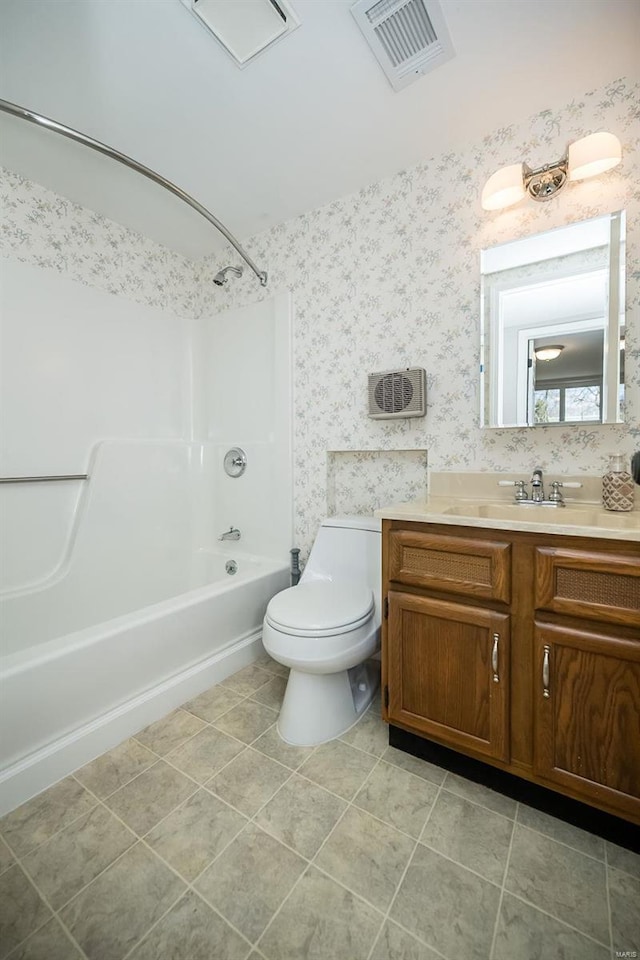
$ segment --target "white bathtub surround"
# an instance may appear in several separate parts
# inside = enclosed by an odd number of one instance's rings
[[[0,384],[2,423],[0,470],[3,476],[91,473],[90,482],[0,486],[3,533],[0,548],[0,590],[15,590],[42,583],[56,574],[65,562],[80,511],[99,495],[104,501],[98,518],[99,536],[114,540],[114,523],[150,547],[149,536],[169,538],[168,528],[193,528],[197,546],[209,543],[244,510],[243,547],[252,553],[284,556],[291,545],[291,460],[290,299],[285,293],[213,318],[191,319],[86,285],[49,269],[11,259],[2,261],[2,374]],[[227,447],[243,443],[250,460],[247,472],[240,480],[231,480],[219,469]],[[218,512],[215,524],[210,509],[214,486]],[[110,493],[117,497],[118,514],[111,517]],[[115,454],[116,437],[127,444],[120,457]],[[164,517],[164,531],[153,527],[159,514]],[[263,494],[273,506],[266,514],[262,509]],[[158,481],[150,489],[145,479],[151,475]],[[149,447],[153,439],[166,444]]]
[[[198,331],[193,322],[165,310],[138,303],[126,296],[110,294],[44,268],[11,260],[2,260],[1,308],[2,366],[0,401],[2,412],[2,438],[0,466],[3,476],[91,473],[96,444],[105,438],[190,440],[189,423],[192,391],[189,376],[191,345]],[[48,578],[63,561],[84,485],[75,481],[68,483],[2,486],[3,533],[0,588],[13,589]],[[138,466],[125,460],[118,464],[117,481],[124,491]]]
[[[91,460],[91,479],[86,483],[72,524],[64,559],[53,575],[37,584],[6,592],[0,596],[3,627],[2,655],[18,654],[64,637],[204,587],[227,579],[222,558],[240,560],[240,568],[254,568],[258,535],[251,537],[251,523],[244,524],[247,540],[254,539],[254,551],[246,542],[220,543],[216,537],[225,527],[221,517],[215,523],[217,486],[220,480],[219,452],[215,444],[192,444],[176,441],[106,441],[100,444]],[[280,550],[265,549],[262,556],[275,558],[282,567],[287,565],[287,551],[283,545]],[[240,516],[243,507],[239,502],[234,515]]]
[[[238,517],[244,523],[241,544],[248,552],[288,558],[288,552],[293,545],[292,464],[292,425],[295,414],[292,384],[292,337],[293,303],[289,292],[276,293],[274,287],[266,300],[231,309],[206,321],[203,327],[203,345],[204,369],[200,369],[205,425],[202,432],[214,447],[216,484],[215,493],[216,522],[223,521],[215,536],[232,525],[241,526]],[[246,471],[239,479],[229,478],[221,468],[225,452],[236,444],[245,449],[248,461]]]
[[[289,549],[292,545],[291,471],[290,298],[287,293],[213,317],[186,318],[69,278],[69,274],[11,259],[3,263],[4,284],[1,475],[30,476],[88,472],[88,481],[0,486],[3,554],[1,685],[0,808],[10,808],[250,661],[259,649],[262,619],[269,597],[288,584]],[[247,473],[232,480],[222,470],[225,451],[241,445],[247,456]],[[242,530],[239,542],[221,543],[217,538],[232,525]],[[238,563],[235,577],[224,571],[227,559]]]

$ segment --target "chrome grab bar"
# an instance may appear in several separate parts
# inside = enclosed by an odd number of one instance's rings
[[[0,484],[9,483],[14,484],[19,483],[49,482],[79,480],[89,480],[89,474],[75,474],[73,475],[61,475],[39,476],[7,477],[0,477]]]

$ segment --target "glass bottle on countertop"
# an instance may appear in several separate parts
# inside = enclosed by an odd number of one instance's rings
[[[603,506],[610,511],[624,512],[632,510],[634,505],[634,485],[632,477],[626,467],[626,459],[624,455],[610,455],[610,461],[607,471],[603,476],[602,493]]]

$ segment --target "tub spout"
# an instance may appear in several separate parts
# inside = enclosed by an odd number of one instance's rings
[[[222,541],[229,540],[236,541],[240,539],[241,535],[240,530],[232,526],[231,526],[229,530],[220,535],[218,539]]]

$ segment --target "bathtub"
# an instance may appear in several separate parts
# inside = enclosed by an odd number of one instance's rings
[[[102,622],[96,623],[96,604],[83,603],[67,577],[40,591],[20,591],[4,600],[2,619],[5,632],[0,668],[0,816],[257,657],[261,649],[261,628],[266,605],[274,594],[289,585],[289,568],[280,561],[243,554],[230,546],[227,550],[197,550],[177,574],[152,587],[147,581],[139,590],[110,591],[108,583],[93,585]],[[237,573],[229,574],[225,568],[230,560],[237,564]]]

